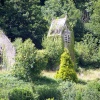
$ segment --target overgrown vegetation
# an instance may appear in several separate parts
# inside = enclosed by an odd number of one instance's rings
[[[85,67],[89,67],[90,66],[96,68],[100,67],[100,53],[99,55],[100,51],[100,47],[99,40],[92,35],[90,34],[86,34],[82,40],[83,41],[77,42],[76,41],[75,47],[76,57],[78,64],[79,65]]]
[[[11,92],[10,90],[9,96],[9,100],[21,100],[19,99],[24,100],[34,100],[34,98],[32,92],[30,90],[23,88],[25,89],[19,88],[14,88]]]
[[[28,99],[35,100],[100,100],[100,77],[96,80],[90,81],[85,81],[81,79],[78,80],[77,73],[82,77],[84,77],[85,70],[78,71],[79,66],[81,70],[81,67],[87,68],[100,68],[100,8],[100,0],[1,0],[0,9],[0,27],[14,43],[16,50],[16,61],[14,66],[12,70],[12,74],[8,74],[11,72],[2,73],[2,75],[0,70],[0,100],[30,100]],[[60,36],[48,37],[46,35],[52,19],[65,17],[67,15],[67,20],[70,26],[70,30],[74,32],[75,36],[75,47],[76,65],[74,65],[69,54],[68,50],[64,50],[62,39]],[[56,74],[56,79],[41,76],[41,72],[46,69],[47,70],[58,70]],[[76,69],[79,73],[74,69],[77,64],[77,69]],[[6,59],[4,64],[7,64]],[[61,62],[59,61],[61,56]],[[60,78],[62,80],[56,80]],[[60,69],[59,67],[60,64]]]
[[[89,100],[93,99],[95,100],[99,100],[100,96],[100,80],[96,80],[89,82],[85,83],[87,84],[77,83],[78,84],[71,82],[67,81],[61,82],[63,81],[58,82],[52,79],[45,78],[41,77],[42,78],[37,78],[37,79],[33,81],[33,83],[22,81],[24,80],[19,80],[16,78],[11,76],[11,74],[7,73],[2,73],[4,74],[0,74],[0,99],[3,100],[19,100],[17,99],[22,98],[22,100],[26,100],[30,98],[32,99],[30,100],[48,100],[50,98],[55,98],[52,100],[72,100],[70,99],[75,100]],[[40,82],[40,83],[38,82],[39,80]],[[49,83],[48,81],[49,80]],[[40,84],[37,84],[38,83]]]
[[[29,39],[23,42],[22,43],[21,39],[17,39],[14,44],[16,47],[16,52],[17,50],[16,55],[16,59],[14,60],[16,60],[14,68],[12,69],[12,73],[13,75],[22,79],[29,80],[31,80],[32,77],[36,77],[36,76],[40,75],[41,71],[46,68],[46,67],[48,60],[46,52],[43,50],[37,50],[31,40]],[[19,41],[19,45],[17,44]]]
[[[49,70],[52,69],[50,70],[55,70],[59,65],[60,61],[60,57],[62,53],[64,48],[63,41],[61,36],[53,36],[55,37],[52,36],[50,37],[44,37],[42,44],[44,49],[45,49],[45,53],[46,51],[48,56],[48,61],[47,68],[45,69]]]

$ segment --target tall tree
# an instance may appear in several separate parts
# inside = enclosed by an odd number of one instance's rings
[[[41,7],[40,0],[9,0],[11,1],[7,0],[6,0],[5,5],[4,7],[0,7],[0,18],[1,20],[0,25],[3,30],[4,28],[4,32],[5,30],[7,34],[12,40],[17,37],[22,37],[24,40],[28,38],[31,38],[36,45],[36,46],[40,48],[41,47],[40,43],[41,44],[42,37],[46,31],[47,29],[45,23],[46,25],[46,21],[43,18],[41,12]]]
[[[100,1],[98,0],[96,0],[93,5],[92,8],[93,12],[92,10],[92,14],[90,18],[90,22],[86,24],[86,26],[93,34],[94,35],[100,39]]]
[[[79,16],[80,14],[78,9],[76,9],[75,4],[74,6],[73,0],[48,0],[46,1],[45,2],[45,6],[42,7],[42,11],[45,19],[50,23],[53,18],[58,17],[64,16],[67,15],[68,19],[69,22],[72,27],[73,27],[74,23],[75,25],[76,20]]]

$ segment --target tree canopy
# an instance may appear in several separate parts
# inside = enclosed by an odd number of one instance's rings
[[[84,35],[88,32],[94,36],[98,38],[100,38],[100,30],[99,25],[100,27],[99,14],[99,9],[100,1],[98,0],[0,0],[1,4],[0,5],[0,28],[4,30],[8,36],[13,41],[15,38],[20,37],[24,40],[28,38],[31,38],[37,48],[42,48],[41,44],[44,34],[47,34],[48,29],[50,25],[52,19],[59,17],[63,17],[67,15],[69,24],[71,27],[75,35],[75,41],[81,41]]]
[[[13,40],[17,37],[22,37],[24,40],[28,38],[31,38],[36,45],[37,47],[41,47],[41,42],[43,34],[45,33],[47,29],[45,25],[46,23],[47,22],[43,19],[41,11],[41,5],[39,0],[20,0],[22,1],[18,0],[6,0],[4,6],[0,7],[0,26],[5,32],[6,30],[7,35]]]

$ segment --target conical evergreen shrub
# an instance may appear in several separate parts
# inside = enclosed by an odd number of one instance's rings
[[[74,65],[71,59],[68,49],[65,49],[62,55],[61,56],[60,63],[60,67],[55,76],[55,78],[65,80],[63,81],[69,80],[73,80],[71,81],[77,82],[78,78],[77,80],[77,75],[74,69]]]

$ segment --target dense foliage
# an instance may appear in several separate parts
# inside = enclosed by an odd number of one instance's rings
[[[100,88],[100,84],[98,80],[98,82],[96,81],[94,82],[88,83],[87,85],[83,85],[77,84],[70,82],[62,82],[59,87],[60,90],[62,94],[63,98],[62,100],[99,100],[100,96],[100,91],[97,89]],[[97,85],[97,86],[99,87],[95,88],[93,87]]]
[[[70,25],[75,26],[77,27],[75,28],[74,29],[75,35],[77,36],[78,40],[86,33],[82,32],[85,31],[84,26],[86,24],[88,24],[85,28],[92,32],[96,35],[99,36],[99,9],[100,1],[98,0],[59,0],[25,0],[27,1],[21,0],[6,0],[4,3],[4,0],[1,0],[0,11],[0,27],[5,30],[8,35],[12,40],[16,37],[21,37],[24,39],[29,38],[29,37],[33,40],[37,47],[39,47],[43,36],[47,30],[47,25],[46,21],[48,21],[50,25],[50,23],[53,17],[54,18],[64,16],[67,14]],[[81,27],[77,26],[81,24],[79,23],[83,24],[81,26],[82,30],[79,31],[78,30]],[[78,19],[80,22],[76,24],[75,23]],[[78,34],[83,34],[83,35],[78,36]],[[43,18],[44,16],[44,20]],[[78,33],[76,32],[78,31]],[[5,6],[2,6],[3,5]]]
[[[33,69],[34,63],[34,58],[36,54],[36,48],[35,48],[33,43],[32,45],[32,41],[29,39],[27,40],[23,43],[19,45],[21,46],[17,49],[16,60],[15,66],[13,70],[13,74],[16,76],[23,78],[27,78],[28,79],[30,75],[34,74],[34,75],[38,73],[39,72],[35,72],[37,68],[34,67]]]
[[[61,59],[59,71],[58,70],[55,77],[59,79],[66,80],[64,81],[68,80],[71,80],[75,82],[77,82],[77,75],[74,69],[74,65],[72,61],[69,53],[67,49],[66,48],[64,52],[61,56]]]
[[[78,65],[86,67],[89,66],[96,67],[100,67],[99,64],[100,66],[100,47],[99,40],[92,35],[90,34],[86,34],[82,40],[82,41],[76,43],[75,46],[76,58],[78,61],[77,60],[78,64]]]
[[[28,80],[35,76],[38,76],[41,72],[42,70],[46,68],[48,71],[48,69],[52,69],[53,70],[59,66],[60,58],[60,56],[63,51],[63,45],[62,38],[60,37],[45,37],[43,41],[43,44],[44,50],[37,50],[31,40],[29,39],[23,42],[21,38],[17,38],[14,43],[13,43],[16,48],[16,59],[15,59],[16,61],[15,66],[12,71],[14,75],[20,78],[23,78],[27,80],[28,78]]]
[[[86,28],[92,32],[94,36],[98,37],[100,40],[100,12],[99,14],[100,10],[99,7],[100,9],[100,1],[98,0],[96,0],[96,1],[92,3],[91,10],[92,8],[92,14],[91,14],[89,23],[86,23]],[[93,0],[93,1],[94,1],[95,0]],[[89,9],[89,8],[88,7],[88,9]]]
[[[30,78],[34,77],[39,75],[43,69],[45,69],[46,66],[48,61],[45,51],[41,50],[42,51],[36,50],[36,47],[35,49],[34,45],[30,39],[29,39],[24,42],[22,44],[20,39],[18,39],[15,41],[14,45],[15,43],[17,51],[16,56],[16,57],[15,61],[16,59],[15,67],[14,67],[12,72],[13,72],[14,75],[20,78],[23,78],[27,80],[30,80]],[[18,45],[16,45],[16,41],[17,41],[18,44],[18,40],[20,44]]]
[[[46,21],[45,21],[42,16],[41,9],[40,0],[20,0],[22,1],[18,0],[6,0],[4,6],[0,6],[0,27],[6,32],[10,39],[14,40],[14,38],[18,37],[22,37],[23,39],[24,40],[28,38],[31,38],[36,45],[36,46],[40,48],[41,46],[41,42],[43,35],[46,31],[47,29],[45,23],[46,25]]]
[[[38,99],[41,100],[47,100],[49,98],[53,98],[55,100],[62,100],[62,96],[60,91],[56,88],[52,87],[54,88],[46,86],[41,86],[43,87],[39,87],[37,90],[37,92],[39,95]]]
[[[48,69],[52,69],[52,70],[58,67],[60,62],[60,57],[63,51],[63,41],[61,37],[60,36],[56,36],[52,37],[53,36],[49,37],[44,37],[42,44],[44,49],[45,49],[45,52],[47,52],[48,58],[47,70]]]
[[[34,98],[33,94],[30,90],[23,88],[25,89],[19,88],[14,88],[11,92],[10,90],[9,96],[9,100],[34,100]]]
[[[42,7],[42,12],[45,19],[46,20],[50,23],[53,18],[64,16],[64,18],[67,14],[68,20],[69,22],[72,27],[73,27],[75,23],[77,18],[80,17],[80,13],[78,9],[76,8],[74,3],[73,0],[48,0],[44,3],[46,4]]]
[[[16,61],[15,65],[12,70],[14,76],[20,77],[17,78],[7,73],[0,74],[0,100],[20,100],[18,99],[24,100],[28,99],[35,100],[88,100],[100,100],[100,79],[96,80],[92,82],[87,82],[79,83],[78,82],[77,75],[74,69],[74,65],[67,50],[63,51],[63,43],[61,37],[42,37],[47,34],[47,32],[51,23],[52,19],[57,18],[61,18],[67,16],[67,20],[69,24],[70,30],[74,32],[75,42],[75,47],[76,63],[81,67],[88,67],[92,66],[93,68],[100,67],[100,0],[0,0],[0,28],[7,34],[9,38],[13,41],[15,40],[14,45],[16,49]],[[62,79],[58,81],[44,77],[34,77],[40,75],[41,71],[45,69],[51,69],[53,70],[58,68],[60,63],[60,67],[56,74],[56,79]],[[19,78],[30,81],[32,82],[26,82],[23,80],[21,80]],[[19,38],[16,41],[15,38]],[[61,62],[59,61],[61,56]],[[70,81],[75,81],[71,83]],[[38,50],[38,48],[42,50]],[[43,42],[42,39],[43,38]]]
[[[86,82],[83,84],[70,82],[68,81],[58,82],[52,79],[46,78],[48,77],[42,78],[44,77],[38,78],[33,83],[22,81],[24,80],[20,80],[14,77],[7,73],[6,74],[4,73],[0,73],[0,99],[3,100],[7,100],[11,97],[12,98],[14,98],[14,99],[15,100],[20,97],[21,98],[25,98],[20,100],[25,100],[30,97],[32,100],[33,96],[35,100],[57,100],[55,99],[60,100],[99,100],[100,98],[100,80],[95,80],[90,82]],[[13,97],[17,97],[15,98]],[[44,99],[41,99],[42,98]]]

